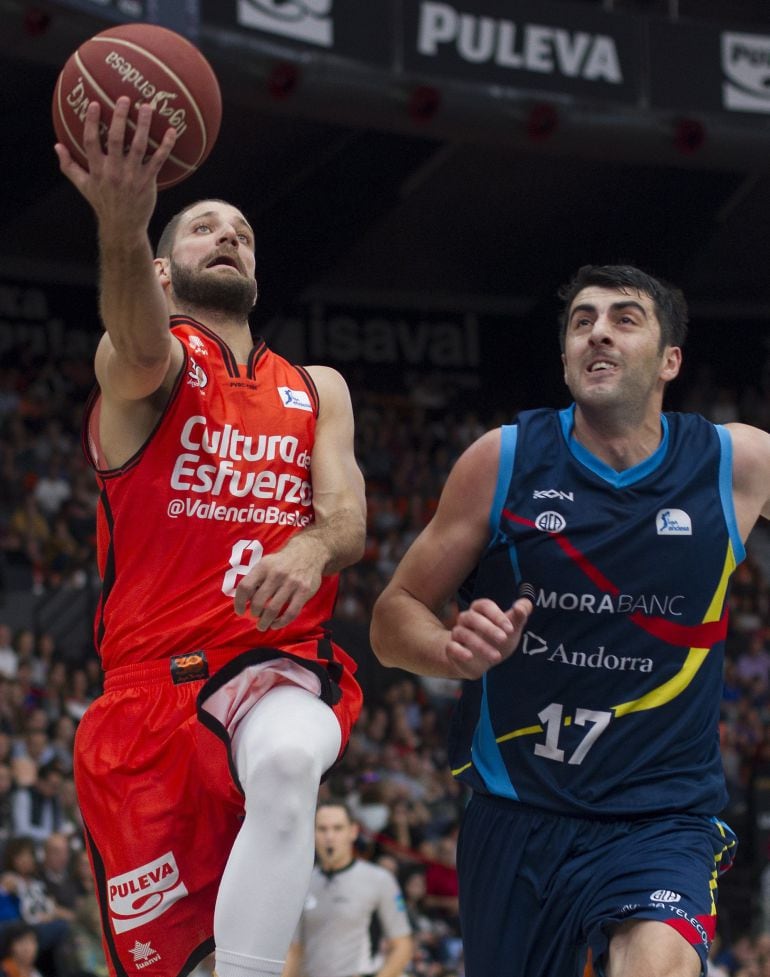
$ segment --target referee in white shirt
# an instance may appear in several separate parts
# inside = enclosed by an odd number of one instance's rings
[[[358,827],[344,802],[327,801],[317,807],[315,835],[317,857],[303,911],[288,954],[282,977],[400,977],[413,956],[413,940],[401,890],[392,874],[382,867],[356,858],[354,848]],[[384,941],[384,949],[372,945],[372,925],[376,916]]]

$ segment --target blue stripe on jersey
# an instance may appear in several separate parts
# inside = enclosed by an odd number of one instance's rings
[[[518,438],[518,427],[514,425],[506,425],[501,428],[501,434],[500,457],[496,489],[490,516],[490,523],[491,545],[500,540],[500,527],[503,509],[506,501],[509,485],[514,472],[515,454]],[[509,557],[517,584],[521,582],[521,578],[515,546],[510,546]]]
[[[514,425],[506,425],[501,428],[501,439],[497,481],[496,488],[489,520],[491,538],[494,539],[498,534],[502,513],[514,467],[515,452],[518,438],[518,428]]]
[[[746,554],[745,548],[738,529],[732,489],[733,459],[732,440],[729,433],[723,425],[715,425],[720,442],[721,450],[719,473],[719,490],[726,522],[728,528],[736,564],[742,563]]]
[[[472,753],[473,764],[482,777],[488,792],[517,801],[519,797],[512,784],[498,746],[491,721],[487,693],[487,674],[482,678],[483,690],[478,722],[473,736]]]
[[[615,488],[623,488],[634,484],[647,476],[658,468],[666,456],[669,440],[669,425],[665,415],[661,415],[662,436],[660,444],[654,453],[642,462],[623,471],[618,472],[591,453],[573,437],[575,403],[560,411],[559,416],[562,432],[570,451],[579,462]]]
[[[482,695],[479,710],[479,719],[473,736],[472,751],[474,766],[482,776],[488,791],[518,801],[518,795],[512,785],[498,746],[492,726],[487,695],[487,675],[482,678]],[[514,425],[506,425],[501,428],[501,441],[497,483],[490,516],[490,528],[492,544],[499,538],[499,530],[502,514],[514,468],[515,453],[518,437],[518,428]],[[510,547],[510,559],[517,581],[521,581],[514,547]]]

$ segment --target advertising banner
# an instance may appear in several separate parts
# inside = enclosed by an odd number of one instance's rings
[[[613,16],[588,7],[556,3],[526,2],[512,4],[506,0],[422,0],[404,5],[404,64],[407,69],[479,84],[549,91],[616,102],[637,103],[641,92],[642,35],[639,18]]]
[[[118,22],[133,21],[145,21],[151,19],[149,7],[153,4],[153,0],[58,0],[59,5],[68,7]]]
[[[650,45],[650,102],[653,107],[729,114],[736,118],[756,119],[756,113],[770,115],[770,34],[751,33],[744,31],[723,29],[707,24],[677,24],[654,21],[649,23]]]
[[[286,43],[358,61],[373,67],[391,67],[394,53],[396,20],[392,0],[282,0],[201,0],[200,9],[202,22],[239,34],[245,41],[257,39]]]

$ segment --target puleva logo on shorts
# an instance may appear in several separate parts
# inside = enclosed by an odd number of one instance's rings
[[[284,407],[302,410],[312,412],[313,408],[309,396],[306,391],[293,389],[285,386],[279,386],[277,389]]]
[[[188,894],[188,890],[182,881],[173,852],[169,851],[158,858],[121,875],[108,879],[107,886],[109,906],[115,932],[122,933],[136,928],[157,918],[169,909],[174,903]]]
[[[656,526],[658,535],[682,536],[683,535],[692,536],[692,524],[690,516],[682,509],[660,509],[656,515]]]
[[[331,47],[333,43],[333,21],[331,16],[332,0],[237,0],[237,21],[240,26],[261,30],[325,47]]]

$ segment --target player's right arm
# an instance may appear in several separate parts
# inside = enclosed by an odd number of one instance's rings
[[[452,628],[445,627],[438,615],[477,563],[489,539],[489,517],[497,480],[501,434],[499,429],[481,436],[459,459],[446,481],[435,516],[409,549],[374,607],[371,632],[372,649],[383,665],[403,668],[418,674],[473,680],[510,655],[517,645],[532,606],[528,599],[519,599],[509,608],[501,608],[487,597],[475,601],[459,615]]]
[[[91,205],[97,219],[100,275],[100,313],[106,333],[99,345],[96,362],[97,377],[105,396],[128,401],[148,398],[158,390],[171,371],[173,358],[183,355],[169,334],[167,303],[154,266],[148,231],[157,198],[157,174],[173,148],[176,132],[169,128],[158,148],[147,157],[152,108],[144,104],[139,110],[136,129],[128,151],[123,151],[130,101],[125,95],[117,100],[107,137],[106,149],[102,149],[99,136],[100,106],[96,101],[88,104],[82,137],[88,168],[81,167],[62,144],[55,146],[62,172]]]

